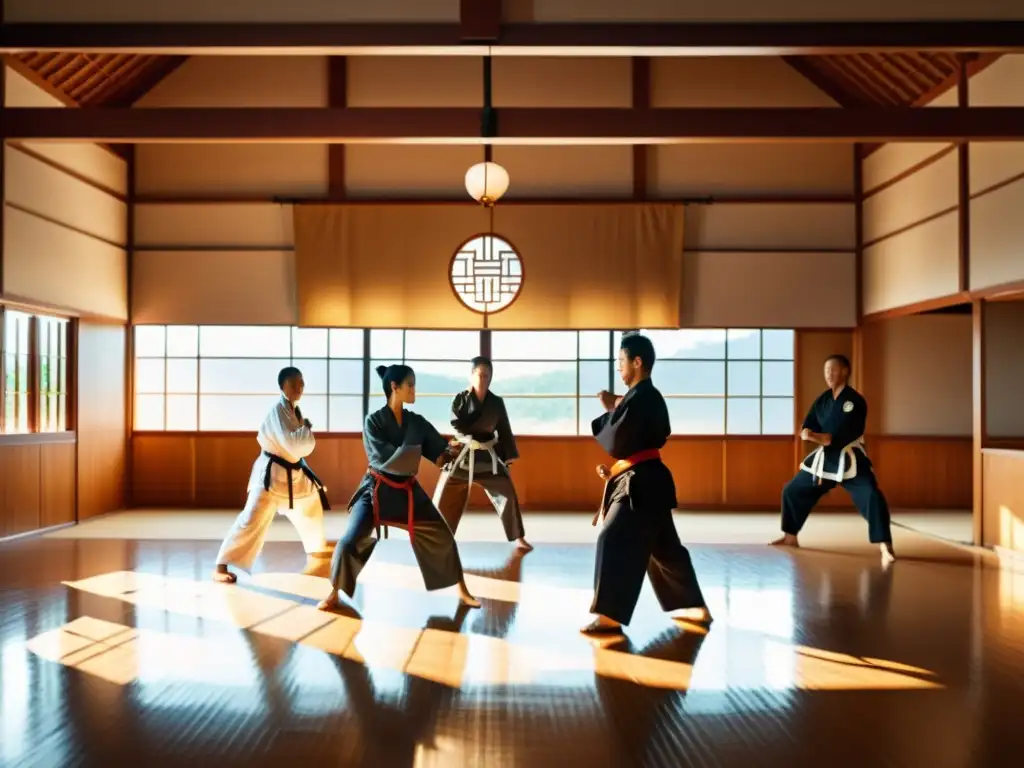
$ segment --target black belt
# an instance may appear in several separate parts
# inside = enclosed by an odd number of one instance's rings
[[[293,490],[293,480],[292,473],[297,470],[303,472],[316,488],[324,511],[331,510],[328,500],[324,484],[312,470],[304,459],[294,463],[289,462],[278,456],[267,451],[263,451],[263,455],[270,459],[267,465],[264,476],[264,490],[270,491],[271,470],[273,463],[288,470],[288,487],[289,509],[294,509]]]

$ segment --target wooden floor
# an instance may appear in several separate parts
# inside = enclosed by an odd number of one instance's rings
[[[779,551],[758,543],[778,524],[775,516],[727,515],[701,529],[692,556],[716,620],[709,632],[684,631],[665,618],[646,585],[626,643],[598,646],[576,633],[587,617],[594,552],[587,516],[528,517],[538,549],[520,558],[488,532],[499,527],[492,515],[471,516],[460,546],[472,590],[484,599],[481,611],[459,611],[454,593],[425,593],[407,542],[400,532],[381,544],[361,579],[362,622],[321,614],[312,606],[326,586],[320,578],[298,575],[305,558],[283,529],[276,530],[253,576],[234,586],[214,585],[207,578],[219,543],[202,535],[174,538],[147,535],[146,528],[186,533],[188,518],[146,513],[149,517],[116,516],[74,529],[0,545],[0,766],[116,766],[121,759],[141,766],[271,766],[310,760],[330,766],[790,766],[1019,766],[1024,678],[1024,574],[997,569],[994,558],[898,527],[893,531],[900,561],[884,571],[862,521],[850,514],[812,517],[801,552]]]

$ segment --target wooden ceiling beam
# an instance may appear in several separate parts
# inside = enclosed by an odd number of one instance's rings
[[[498,135],[486,143],[578,144],[583,143],[674,143],[682,141],[742,141],[767,142],[845,141],[856,142],[916,141],[1020,141],[1024,136],[1024,107],[938,108],[925,110],[910,108],[683,108],[661,109],[593,108],[497,108]],[[36,108],[6,109],[2,138],[13,140],[47,140],[128,143],[177,142],[224,143],[250,142],[269,143],[435,143],[480,144],[480,110],[470,108],[181,108],[52,110]]]
[[[995,52],[1024,51],[1024,21],[717,23],[531,23],[501,24],[497,40],[493,40],[493,0],[479,0],[482,6],[462,23],[446,24],[374,23],[233,24],[173,23],[78,24],[22,23],[0,27],[0,52],[64,50],[177,54],[267,52],[312,52],[344,54],[353,48],[453,48],[466,45],[466,35],[480,35],[502,47],[539,49],[536,54],[581,53],[570,49],[606,49],[619,55],[655,55],[657,51],[636,51],[648,47],[674,53],[718,52],[751,55],[821,55],[873,51],[924,50]]]

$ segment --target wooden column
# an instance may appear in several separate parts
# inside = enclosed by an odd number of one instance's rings
[[[855,202],[855,291],[856,325],[861,325],[863,314],[863,244],[864,240],[863,227],[863,201],[864,197],[863,184],[863,168],[864,148],[862,144],[853,144],[853,190]]]
[[[127,208],[126,233],[127,297],[128,323],[125,332],[125,427],[126,435],[124,487],[125,507],[131,507],[133,494],[133,444],[134,422],[134,341],[133,318],[133,272],[135,256],[135,240],[136,145],[126,145],[126,163],[127,188],[126,203]],[[74,331],[78,333],[78,322]]]
[[[973,392],[972,396],[973,472],[972,486],[973,490],[972,517],[973,527],[973,544],[980,546],[984,544],[983,516],[984,510],[984,463],[982,451],[987,441],[985,382],[986,378],[985,353],[985,313],[986,301],[979,299],[972,303],[973,335]]]
[[[6,80],[7,68],[4,57],[0,57],[0,297],[4,296],[4,222],[6,206],[5,199],[5,169],[4,160],[6,144],[4,140],[3,129],[5,122],[6,98]],[[3,5],[0,1],[0,23],[2,23],[3,15]],[[0,381],[0,395],[2,395],[2,381]],[[4,400],[0,398],[0,408]]]
[[[333,143],[328,145],[328,185],[330,198],[340,200],[346,198],[346,145]],[[328,106],[334,108],[342,108],[347,106],[347,58],[343,56],[330,56],[328,60]]]
[[[650,57],[633,57],[632,62],[632,108],[637,109],[649,109],[651,105],[651,80],[650,76],[651,62]],[[648,193],[648,146],[643,144],[637,144],[632,146],[633,172],[633,198],[637,200],[646,200]]]
[[[958,158],[958,204],[959,226],[959,250],[958,291],[963,292],[969,291],[970,258],[970,165],[969,142],[962,142],[957,146]],[[969,77],[968,64],[973,58],[968,54],[962,54],[957,57],[959,65],[957,87],[958,107],[965,109],[969,107]]]

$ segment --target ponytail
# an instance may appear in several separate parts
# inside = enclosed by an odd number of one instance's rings
[[[376,367],[376,371],[382,382],[383,392],[388,399],[392,392],[392,385],[399,386],[409,378],[415,375],[414,371],[410,366],[401,364],[387,366],[381,365]]]

